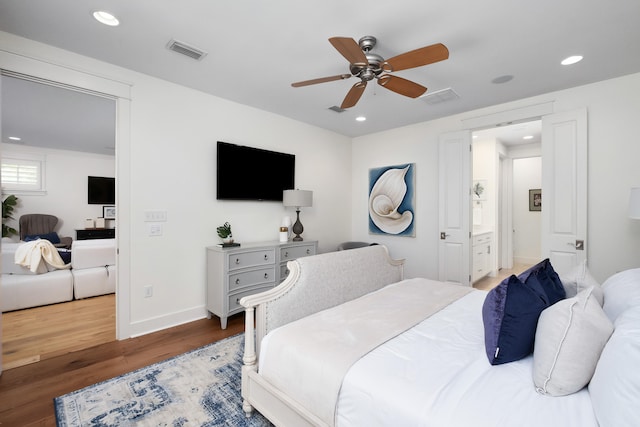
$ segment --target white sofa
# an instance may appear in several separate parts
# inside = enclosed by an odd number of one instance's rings
[[[115,278],[116,274],[115,257],[115,239],[88,240],[74,241],[71,248],[71,268],[66,270],[48,270],[46,264],[42,263],[35,274],[27,268],[15,264],[15,252],[20,243],[2,243],[1,257],[2,272],[0,286],[0,307],[3,312],[79,299],[111,293],[115,292]]]

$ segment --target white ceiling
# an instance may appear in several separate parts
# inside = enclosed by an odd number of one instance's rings
[[[597,0],[545,0],[522,2],[502,0],[457,0],[441,1],[409,0],[356,2],[345,0],[328,0],[313,3],[291,0],[240,0],[223,2],[206,0],[108,0],[0,0],[0,30],[12,33],[210,93],[214,95],[354,137],[640,71],[640,0],[623,0],[607,3]],[[291,82],[348,73],[348,63],[327,41],[332,36],[353,37],[356,41],[365,34],[379,38],[374,52],[386,58],[437,42],[445,44],[451,53],[448,60],[395,74],[429,87],[428,93],[451,88],[459,95],[458,99],[431,105],[422,99],[410,99],[370,83],[357,105],[341,114],[328,109],[339,105],[356,78],[297,88],[290,87]],[[200,62],[165,49],[171,38],[186,43],[209,53]],[[99,9],[108,10],[120,18],[120,27],[107,27],[92,19],[92,12]],[[574,54],[584,55],[585,60],[573,66],[560,66],[561,59]],[[492,80],[507,75],[514,76],[508,83],[494,84]],[[359,114],[368,117],[364,123],[353,120]]]

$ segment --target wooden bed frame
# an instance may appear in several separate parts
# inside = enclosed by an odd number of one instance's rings
[[[277,426],[317,426],[325,424],[292,399],[275,388],[258,374],[258,360],[262,338],[271,331],[281,326],[320,311],[333,307],[361,296],[403,279],[403,270],[404,260],[395,260],[391,258],[386,247],[380,245],[323,254],[288,262],[289,275],[280,285],[268,291],[242,298],[240,302],[245,308],[245,347],[242,371],[242,386],[243,408],[248,418],[255,408]]]

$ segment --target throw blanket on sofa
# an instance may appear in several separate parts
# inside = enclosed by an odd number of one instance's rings
[[[419,278],[401,281],[359,298],[288,324],[271,332],[263,341],[259,372],[271,383],[295,399],[329,426],[333,426],[337,401],[343,377],[354,362],[377,346],[410,328],[469,292],[470,288]]]
[[[16,264],[29,268],[31,272],[36,273],[41,263],[42,262],[55,269],[68,269],[71,264],[65,264],[58,252],[57,249],[50,241],[42,239],[26,242],[18,247],[16,250],[14,259]]]

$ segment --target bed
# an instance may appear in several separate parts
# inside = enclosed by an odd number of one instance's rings
[[[562,284],[574,282],[575,292],[538,314],[535,351],[514,361],[492,362],[490,317],[485,310],[500,292],[487,292],[421,278],[403,279],[403,261],[391,259],[385,246],[380,245],[302,258],[288,263],[290,274],[282,284],[269,291],[243,298],[240,303],[245,307],[245,349],[242,372],[243,409],[249,417],[255,408],[277,426],[472,426],[639,426],[640,418],[640,374],[636,368],[640,360],[640,269],[628,270],[615,275],[599,286],[585,268],[563,279]],[[553,374],[539,380],[539,374],[545,372],[547,361]],[[556,336],[560,344],[550,347],[544,343]],[[558,318],[568,319],[567,328],[558,325]],[[562,391],[568,380],[576,390]],[[578,377],[589,386],[574,386]],[[593,312],[598,321],[590,324]],[[599,341],[591,337],[601,335]]]

